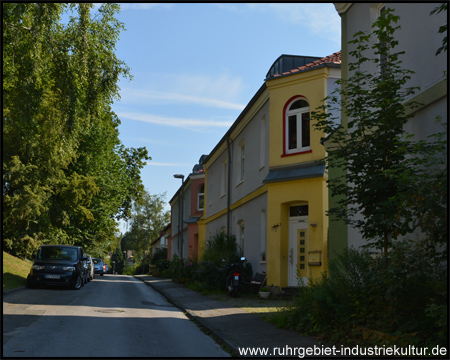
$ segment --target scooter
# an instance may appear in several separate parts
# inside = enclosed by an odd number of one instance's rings
[[[226,280],[226,285],[228,292],[229,295],[233,297],[237,297],[238,293],[238,289],[241,287],[242,277],[242,264],[246,259],[245,257],[241,257],[241,262],[239,263],[234,263],[229,266],[230,270]]]

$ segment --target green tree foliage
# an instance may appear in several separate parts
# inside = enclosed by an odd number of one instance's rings
[[[329,167],[344,169],[343,175],[329,181],[329,188],[332,196],[339,200],[336,207],[330,209],[329,213],[335,215],[360,231],[369,244],[387,253],[393,239],[414,232],[417,228],[412,220],[413,216],[420,216],[419,212],[411,209],[412,199],[407,206],[405,197],[406,193],[417,194],[424,184],[420,177],[425,173],[418,171],[425,144],[415,145],[404,131],[404,126],[413,115],[406,110],[419,106],[414,102],[405,102],[406,97],[414,94],[417,88],[404,87],[414,72],[402,68],[400,57],[405,52],[394,52],[398,42],[394,35],[399,26],[395,26],[399,19],[390,8],[373,23],[373,31],[370,35],[359,31],[349,43],[355,45],[355,50],[349,53],[355,61],[349,63],[350,78],[340,81],[341,89],[325,99],[326,103],[312,117],[317,121],[315,127],[330,135],[327,161]],[[336,109],[336,104],[338,111],[341,107],[348,120],[347,126],[341,125],[325,110]],[[427,185],[436,186],[436,191],[441,191],[443,179],[439,178],[437,183]],[[378,72],[367,71],[367,64],[376,64]],[[409,210],[408,216],[399,216],[399,211]],[[434,212],[433,205],[422,203],[425,207],[429,206],[429,212]],[[442,141],[434,151],[442,151]],[[431,162],[436,164],[439,160],[428,157]],[[413,178],[407,177],[415,173]],[[415,160],[405,161],[409,158]]]
[[[445,35],[442,41],[442,46],[437,49],[436,54],[437,55],[441,53],[443,51],[447,52],[447,24],[443,24],[445,25],[440,26],[438,32],[438,33],[442,34],[446,34]],[[442,3],[437,7],[430,13],[431,15],[436,13],[438,14],[443,11],[447,13],[448,3]]]
[[[151,241],[156,240],[159,236],[160,232],[170,221],[170,212],[164,210],[165,200],[165,194],[153,195],[144,190],[144,194],[141,198],[134,201],[132,210],[130,230],[123,237],[122,243],[126,248],[122,250],[135,250],[135,259],[141,259],[143,254],[144,244],[146,251],[146,258],[149,256],[149,250]],[[147,259],[146,260],[147,266],[149,263]]]
[[[116,248],[114,252],[111,257],[111,267],[115,266],[114,267],[114,271],[120,274],[122,274],[124,269],[125,264],[124,260],[125,261],[123,254],[120,248]],[[114,261],[114,266],[113,264]]]
[[[95,15],[91,14],[92,4],[26,3],[3,3],[3,146],[2,150],[3,186],[3,244],[8,251],[20,256],[27,256],[42,242],[84,245],[88,252],[101,248],[106,249],[106,244],[112,239],[116,226],[115,219],[128,217],[132,199],[141,196],[143,189],[139,171],[149,159],[146,148],[126,149],[117,138],[120,121],[111,109],[111,104],[119,98],[118,80],[121,76],[131,78],[129,68],[115,56],[115,44],[124,26],[114,16],[119,10],[118,4],[103,4]],[[67,24],[61,23],[61,16],[65,11],[71,16]]]

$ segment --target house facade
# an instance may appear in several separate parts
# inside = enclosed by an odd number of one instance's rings
[[[397,24],[400,28],[394,33],[399,45],[394,50],[406,52],[401,59],[403,68],[414,71],[410,81],[405,86],[410,87],[421,87],[415,94],[405,99],[405,102],[416,101],[421,105],[413,111],[415,116],[405,125],[405,131],[414,135],[414,139],[421,140],[434,133],[443,131],[443,127],[435,123],[436,116],[441,116],[446,122],[447,116],[447,56],[446,51],[436,55],[437,49],[441,47],[444,35],[438,33],[438,28],[446,23],[446,12],[430,14],[439,4],[423,2],[422,3],[335,3],[335,8],[341,17],[342,39],[342,79],[348,79],[352,74],[348,67],[349,63],[355,61],[350,56],[350,52],[354,50],[356,45],[347,43],[352,39],[354,34],[360,31],[368,33],[372,32],[371,26],[380,15],[384,9],[391,8],[400,18]],[[365,243],[357,230],[341,222],[331,221],[329,235],[330,254],[336,254],[345,247],[351,246],[358,247]],[[377,70],[374,63],[365,62],[362,69],[375,74]],[[342,125],[346,125],[348,121],[344,111],[341,115]],[[329,169],[330,178],[337,176],[333,169]],[[334,206],[334,199],[330,197],[330,207]]]
[[[153,255],[155,250],[159,248],[168,248],[168,240],[170,237],[170,233],[171,225],[169,224],[159,232],[159,237],[152,242],[151,241],[150,248],[150,257]]]
[[[325,213],[328,201],[325,166],[323,162],[325,151],[319,140],[325,135],[314,131],[309,119],[310,112],[322,104],[322,100],[335,89],[334,81],[340,78],[340,52],[324,58],[286,55],[279,56],[267,73],[266,80],[234,123],[203,163],[206,173],[205,186],[206,190],[205,212],[200,222],[201,239],[207,240],[219,231],[235,235],[243,254],[251,264],[254,272],[267,271],[269,284],[282,287],[299,285],[299,278],[303,281],[309,277],[316,277],[326,269],[327,255],[327,235],[328,223]]]
[[[194,259],[198,257],[199,239],[199,230],[198,221],[203,214],[205,191],[205,172],[202,165],[203,161],[206,157],[204,154],[200,159],[198,164],[194,166],[192,173],[188,175],[187,179],[182,178],[182,183],[179,189],[169,202],[171,209],[171,214],[170,235],[168,238],[168,258],[170,261],[175,253],[183,259]]]

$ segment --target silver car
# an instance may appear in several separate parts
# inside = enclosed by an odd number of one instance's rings
[[[93,258],[94,268],[94,274],[98,274],[102,277],[105,272],[105,265],[101,258]]]
[[[90,281],[94,279],[94,265],[93,260],[91,256],[92,255],[86,255],[88,259],[87,259],[85,263],[87,268],[88,273],[87,280],[88,281]]]

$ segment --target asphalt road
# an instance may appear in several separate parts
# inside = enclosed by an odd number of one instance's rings
[[[3,357],[10,357],[198,357],[219,357],[230,356],[221,347],[205,334],[176,307],[170,304],[164,297],[141,281],[129,276],[119,275],[98,276],[78,291],[53,287],[21,290],[3,296]]]

